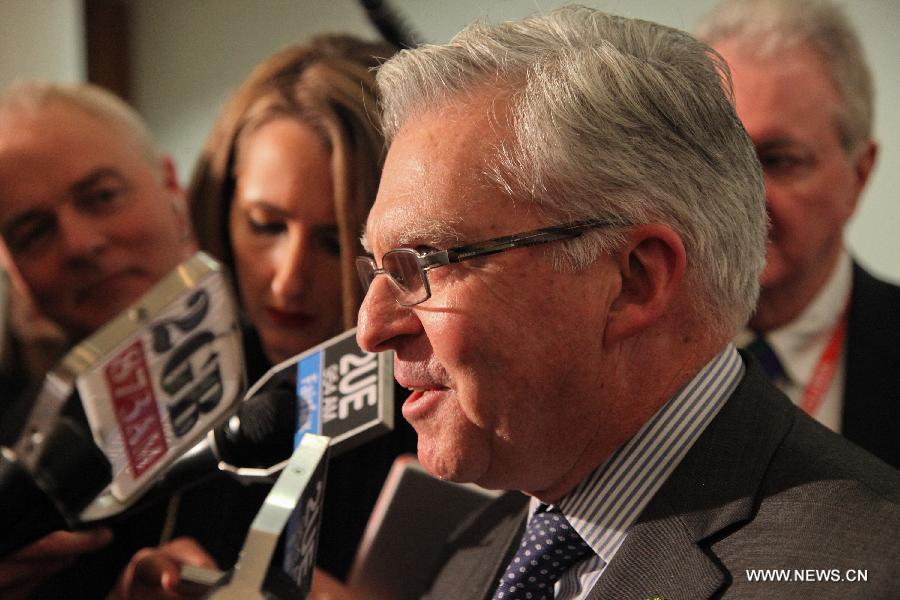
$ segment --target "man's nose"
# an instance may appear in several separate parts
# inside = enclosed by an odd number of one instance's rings
[[[412,336],[422,331],[422,324],[412,308],[400,306],[395,299],[386,276],[377,276],[372,282],[359,309],[357,328],[357,341],[361,348],[369,352],[379,352],[391,349],[395,350],[404,337]]]
[[[105,227],[95,219],[81,215],[76,211],[65,211],[58,216],[58,226],[61,244],[65,255],[68,259],[81,259],[98,254],[108,243],[108,238]]]

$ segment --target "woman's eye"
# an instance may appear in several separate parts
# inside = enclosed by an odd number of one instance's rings
[[[247,221],[249,227],[252,232],[259,235],[277,235],[286,231],[287,225],[282,221],[278,221],[274,220],[270,221],[266,220],[259,220],[248,216]]]

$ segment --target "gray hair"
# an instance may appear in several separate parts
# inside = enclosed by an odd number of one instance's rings
[[[731,79],[726,66],[715,53],[683,32],[657,24],[614,16],[583,7],[566,7],[547,14],[498,25],[473,24],[443,46],[425,46],[402,52],[382,66],[378,73],[387,139],[391,139],[413,114],[452,101],[464,101],[479,89],[498,88],[508,94],[514,141],[502,144],[485,173],[511,196],[529,199],[559,220],[605,218],[636,224],[660,222],[670,225],[683,238],[688,256],[688,278],[694,289],[695,313],[713,321],[714,332],[730,335],[748,319],[758,297],[758,275],[764,265],[766,223],[763,180],[755,152],[721,83]],[[621,233],[599,231],[553,249],[555,264],[581,268],[621,242]]]
[[[161,156],[149,130],[135,110],[114,94],[96,85],[84,83],[72,84],[52,82],[30,81],[13,83],[0,93],[0,127],[4,120],[36,115],[51,105],[58,104],[78,109],[119,129],[132,138],[147,161],[154,169],[158,170]]]
[[[808,47],[817,54],[843,102],[842,112],[836,116],[836,124],[843,148],[849,154],[872,137],[874,84],[859,38],[842,8],[827,0],[726,0],[701,20],[696,27],[697,36],[712,46],[724,41],[733,41],[739,44],[739,50],[747,56],[763,59],[776,57],[800,46]]]

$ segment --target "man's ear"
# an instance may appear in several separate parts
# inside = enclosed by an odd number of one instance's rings
[[[855,177],[856,192],[853,198],[853,205],[851,208],[851,213],[855,210],[859,200],[872,172],[873,172],[878,153],[878,146],[876,142],[870,140],[863,143],[859,149],[853,165]]]
[[[187,207],[185,193],[178,180],[176,169],[171,157],[163,156],[160,163],[163,187],[169,192],[172,200],[172,205],[180,230],[186,256],[196,252],[197,247],[193,234]]]
[[[670,227],[660,224],[650,224],[632,228],[627,234],[627,241],[615,256],[621,282],[619,293],[610,306],[605,333],[606,342],[616,342],[631,336],[653,325],[666,313],[680,287],[686,269],[686,253],[681,237]]]
[[[167,155],[163,155],[160,160],[160,167],[162,174],[162,182],[164,187],[168,190],[183,196],[184,192],[178,180],[176,167],[171,157]]]

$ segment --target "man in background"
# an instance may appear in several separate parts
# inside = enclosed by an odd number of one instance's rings
[[[191,254],[195,248],[172,162],[157,151],[147,130],[135,112],[111,94],[93,86],[27,83],[13,86],[0,95],[0,238],[10,257],[15,276],[21,278],[41,312],[59,324],[71,343],[81,340],[120,313]],[[36,593],[41,597],[103,597],[130,556],[140,547],[158,544],[174,532],[196,535],[208,547],[238,549],[250,520],[264,497],[261,492],[245,493],[236,482],[227,481],[197,488],[168,502],[160,501],[114,527],[115,539],[102,553],[92,554],[112,541],[110,531],[56,532],[0,560],[0,596],[26,596],[43,583]],[[5,397],[0,416],[6,430],[23,420],[30,408],[28,396],[16,403]],[[83,419],[80,403],[69,401],[66,410]],[[234,508],[236,521],[212,514]],[[215,523],[216,529],[202,530],[207,518]],[[233,502],[249,502],[241,511]],[[171,531],[163,532],[165,521]]]
[[[696,35],[724,56],[731,70],[737,112],[753,141],[765,175],[767,206],[771,223],[758,307],[739,341],[757,354],[772,379],[797,404],[824,424],[893,465],[900,468],[900,330],[900,288],[876,279],[851,258],[844,246],[844,229],[856,208],[875,163],[877,147],[872,138],[873,86],[859,39],[844,13],[828,0],[728,0],[699,22]]]

